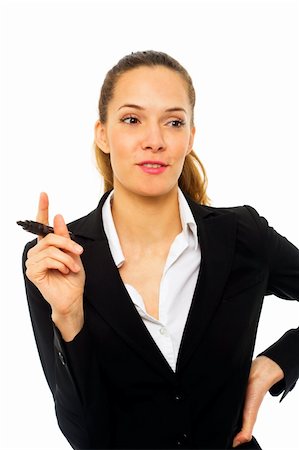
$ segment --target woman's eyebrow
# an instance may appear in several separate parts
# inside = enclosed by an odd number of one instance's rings
[[[138,105],[134,104],[125,104],[118,108],[118,110],[119,110],[126,107],[134,108],[139,110],[143,110],[146,109]]]
[[[140,110],[145,110],[145,108],[139,105],[133,104],[125,104],[118,108],[118,110],[119,110],[126,107],[132,108]],[[169,112],[182,111],[186,113],[187,114],[186,110],[184,108],[180,107],[171,107],[166,109],[165,112]]]

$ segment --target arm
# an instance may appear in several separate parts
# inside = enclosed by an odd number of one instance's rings
[[[263,218],[251,207],[246,207],[254,219],[262,234],[262,241],[265,247],[265,253],[267,256],[269,268],[269,277],[266,295],[274,295],[283,299],[299,301],[299,250],[284,237],[279,234],[271,227],[269,227],[267,221]],[[265,356],[276,362],[282,370],[285,377],[270,388],[271,395],[278,395],[283,393],[281,400],[293,389],[299,377],[299,328],[287,331],[278,341],[262,352],[259,356]]]
[[[242,430],[234,437],[233,443],[233,447],[236,447],[241,444],[248,442],[252,439],[252,433],[257,417],[259,409],[266,394],[273,385],[283,379],[284,374],[279,365],[269,358],[265,356],[258,356],[252,363],[247,385],[245,400],[243,410]]]
[[[299,376],[299,328],[295,330],[289,330],[275,343],[259,355],[252,363],[248,381],[244,406],[242,429],[234,438],[233,447],[251,440],[253,429],[259,409],[264,397],[268,391],[273,395],[278,395],[284,391],[281,401],[295,385]],[[262,237],[261,244],[266,255],[269,268],[269,277],[267,289],[267,295],[272,294],[288,300],[299,300],[299,250],[283,237],[270,227],[265,219],[260,217],[252,207],[247,208],[258,227]]]
[[[58,423],[63,433],[71,445],[75,449],[88,448],[92,448],[89,444],[89,439],[84,412],[82,387],[75,381],[76,377],[80,379],[76,371],[80,374],[83,361],[77,361],[77,366],[73,369],[69,360],[69,353],[76,353],[76,348],[81,347],[85,348],[85,352],[79,352],[80,355],[86,357],[86,363],[90,364],[86,350],[91,349],[89,342],[89,337],[84,327],[72,342],[66,344],[63,340],[60,332],[53,322],[51,316],[51,308],[38,290],[25,274],[25,264],[27,252],[29,245],[27,245],[24,252],[23,263],[25,284],[28,303],[31,321],[39,355],[44,373],[53,397]],[[70,352],[68,352],[68,346],[70,346]]]
[[[45,375],[53,396],[58,423],[63,433],[74,449],[86,449],[104,447],[108,447],[108,404],[93,346],[93,342],[83,316],[83,294],[85,279],[84,269],[79,255],[83,250],[68,238],[67,229],[61,216],[56,216],[54,220],[54,229],[55,233],[37,241],[33,241],[26,245],[23,256],[23,269],[28,305],[34,333],[40,358]],[[39,222],[47,223],[48,200],[44,193],[40,200],[38,218]]]

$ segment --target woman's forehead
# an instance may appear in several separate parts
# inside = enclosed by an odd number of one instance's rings
[[[113,106],[118,108],[124,104],[136,104],[144,107],[153,104],[165,104],[167,108],[176,107],[186,108],[189,103],[187,84],[183,77],[175,71],[162,66],[148,67],[143,66],[128,71],[121,75],[114,88],[114,92],[112,100]]]

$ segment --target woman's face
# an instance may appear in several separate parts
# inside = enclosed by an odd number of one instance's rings
[[[103,124],[97,121],[95,129],[95,140],[99,148],[106,153],[110,153],[110,158],[114,176],[114,189],[128,192],[145,196],[157,196],[164,195],[177,188],[179,177],[181,173],[186,155],[192,150],[195,129],[191,125],[192,111],[188,97],[186,83],[178,73],[162,66],[142,67],[128,71],[120,77],[115,87],[114,95],[108,106],[107,122]]]

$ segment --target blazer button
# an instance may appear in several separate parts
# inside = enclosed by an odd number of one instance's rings
[[[186,441],[188,437],[186,433],[183,433],[180,437],[176,442],[176,446],[179,448],[182,448],[186,442]]]

